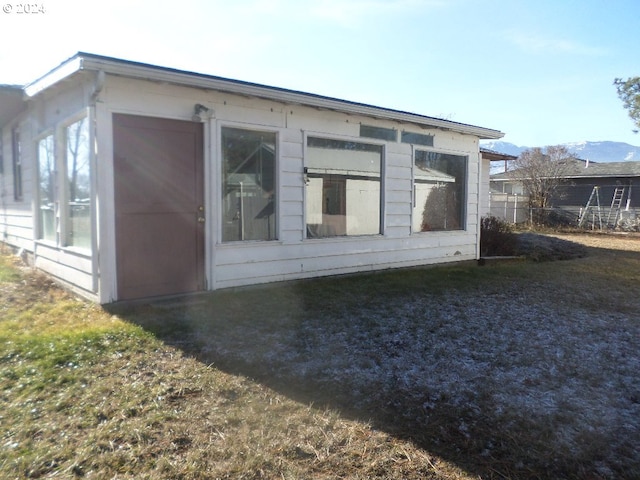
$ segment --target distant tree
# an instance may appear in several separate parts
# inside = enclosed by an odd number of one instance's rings
[[[534,148],[524,151],[512,164],[509,174],[511,178],[520,182],[523,186],[524,191],[529,197],[529,204],[533,211],[533,215],[535,223],[544,223],[546,209],[551,206],[552,199],[557,190],[564,182],[571,164],[576,158],[563,146],[549,146],[544,149]]]
[[[629,115],[636,126],[640,129],[640,77],[636,76],[637,77],[631,77],[626,80],[617,77],[614,81],[617,91],[619,97],[622,101],[624,106],[628,111]],[[633,131],[637,133],[638,129]]]

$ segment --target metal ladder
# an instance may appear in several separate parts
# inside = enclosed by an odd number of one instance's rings
[[[579,218],[578,223],[578,227],[583,227],[587,219],[592,212],[594,216],[593,226],[595,227],[595,215],[597,214],[600,230],[602,230],[602,215],[600,201],[599,190],[600,186],[594,186],[592,190],[591,194],[585,207],[582,211]]]
[[[613,196],[610,210],[609,211],[606,222],[607,226],[611,225],[615,228],[620,212],[622,201],[624,197],[626,187],[616,187]],[[613,216],[613,226],[611,222]]]

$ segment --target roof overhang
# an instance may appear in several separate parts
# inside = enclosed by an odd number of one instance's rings
[[[437,128],[475,136],[481,139],[498,139],[503,137],[504,133],[500,131],[406,112],[297,91],[180,70],[80,52],[32,83],[25,87],[26,97],[32,97],[79,71],[101,71],[106,74],[213,90],[276,101],[288,104],[297,104],[347,113],[416,124],[428,128]]]
[[[492,161],[506,161],[515,160],[519,157],[512,155],[506,154],[495,151],[481,147],[479,148],[483,158]]]
[[[26,109],[26,103],[24,99],[23,87],[18,85],[0,85],[0,128],[3,127]]]

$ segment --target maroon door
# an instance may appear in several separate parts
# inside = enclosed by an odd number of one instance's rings
[[[192,292],[204,289],[203,133],[202,124],[191,122],[129,115],[113,114],[114,142],[114,178],[116,225],[116,240],[118,299],[122,300]]]

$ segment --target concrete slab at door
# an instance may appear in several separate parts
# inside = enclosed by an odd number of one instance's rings
[[[114,158],[114,185],[115,197],[118,300],[122,300],[193,292],[204,289],[204,225],[197,220],[203,217],[203,129],[201,123],[121,114],[113,114]]]

